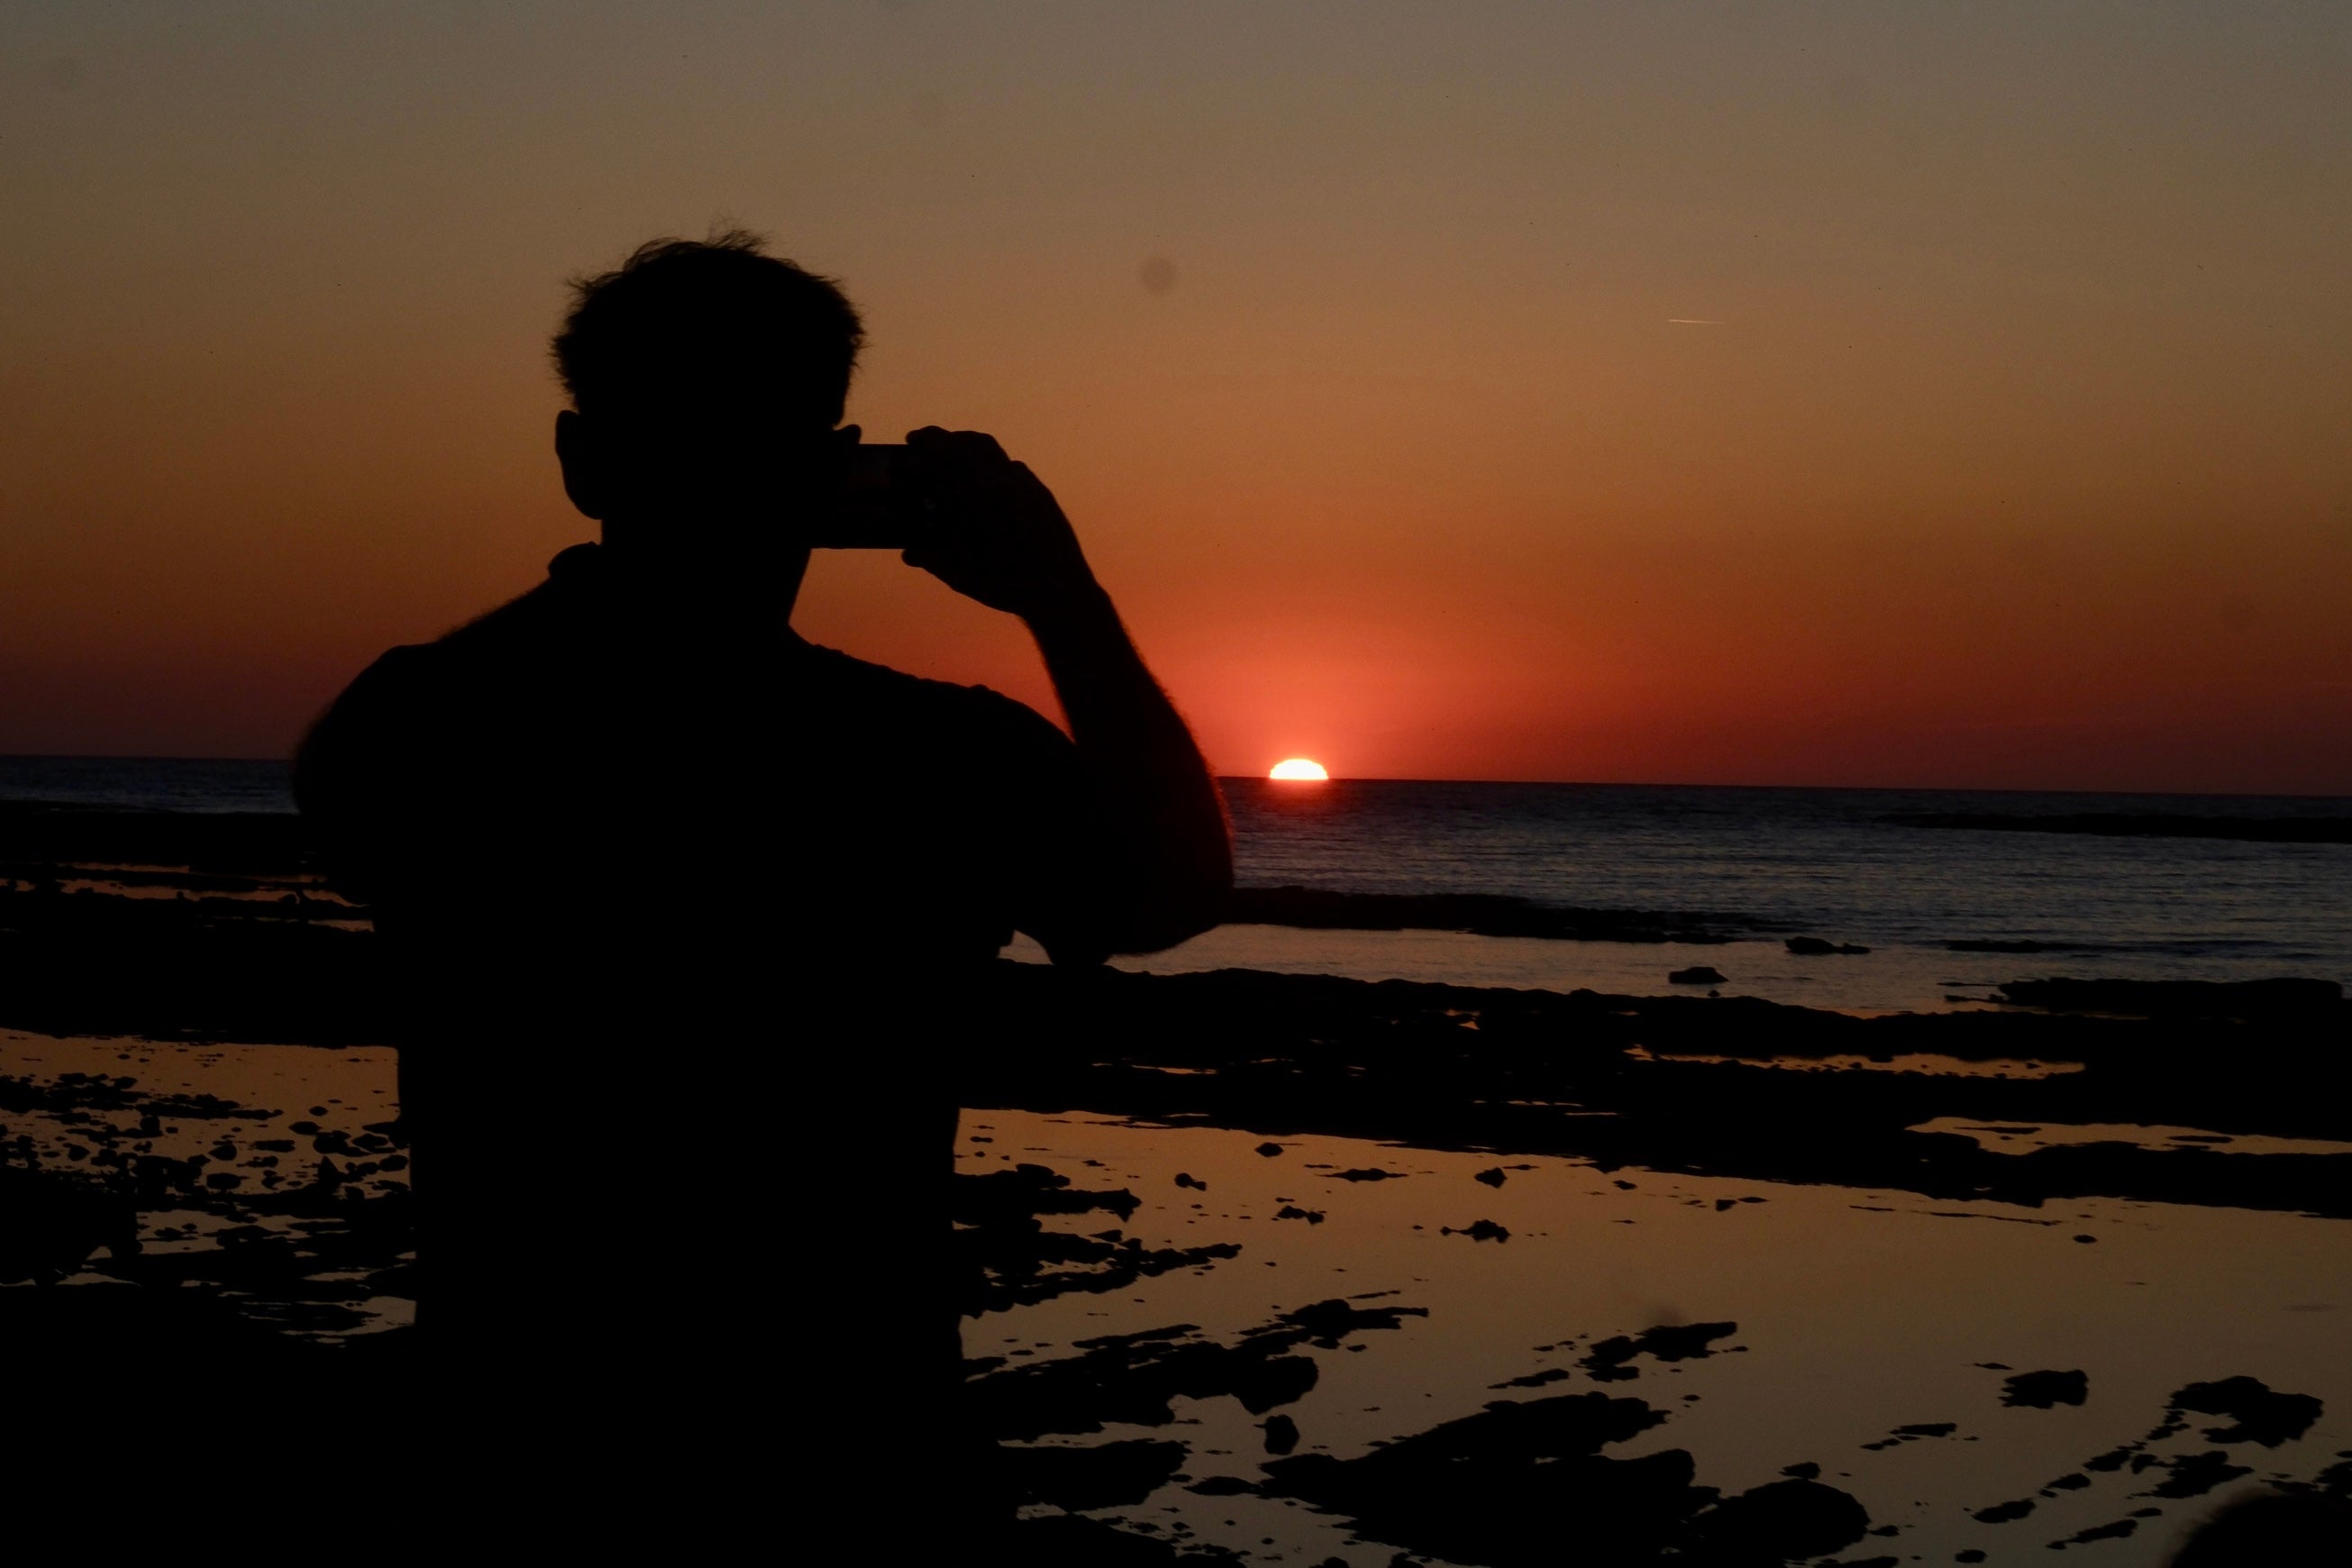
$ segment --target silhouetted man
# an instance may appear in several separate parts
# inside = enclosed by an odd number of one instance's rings
[[[537,1506],[568,1485],[607,1510],[656,1474],[655,1505],[698,1520],[752,1487],[764,1508],[791,1502],[769,1433],[797,1432],[823,1446],[804,1481],[834,1489],[886,1469],[907,1507],[875,1544],[934,1519],[961,1467],[939,1406],[957,1378],[945,1209],[958,1061],[1020,1047],[1018,1020],[991,1016],[979,993],[999,949],[1018,928],[1066,964],[1167,946],[1213,923],[1231,868],[1218,795],[1184,725],[1144,668],[1048,489],[986,436],[928,428],[908,437],[935,509],[909,563],[1033,629],[1070,731],[991,691],[916,679],[803,642],[787,625],[817,528],[830,513],[858,430],[838,426],[863,330],[835,285],[734,235],[645,246],[616,271],[583,282],[553,350],[571,402],[554,432],[567,493],[604,536],[557,555],[544,584],[432,644],[394,649],[360,677],[317,725],[297,761],[297,794],[344,880],[371,900],[410,1012],[400,1062],[421,1213],[419,1331],[426,1362],[457,1373],[433,1398],[465,1470]]]

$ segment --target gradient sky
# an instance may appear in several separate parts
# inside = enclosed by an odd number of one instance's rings
[[[610,265],[641,238],[736,220],[848,285],[872,331],[850,416],[888,438],[920,422],[992,429],[1056,488],[1145,649],[1223,772],[1304,753],[1356,776],[2352,792],[2352,8],[2314,4],[1233,5],[73,5],[12,0],[0,37],[0,752],[272,755],[382,647],[425,638],[535,582],[555,550],[593,532],[562,500],[548,439],[559,396],[543,356],[568,274]],[[828,555],[812,574],[798,625],[854,652],[1051,703],[1023,633],[887,557]]]

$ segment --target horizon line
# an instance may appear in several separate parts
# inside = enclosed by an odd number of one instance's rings
[[[2352,801],[2352,792],[2328,793],[2200,789],[2058,787],[2019,785],[1975,785],[1682,782],[1664,780],[1516,778],[1438,778],[1385,775],[1334,775],[1324,781],[1274,781],[1262,773],[1212,772],[1220,783],[1351,784],[1489,784],[1574,788],[1811,791],[1816,792],[2136,796],[2306,801]],[[290,758],[107,753],[0,752],[0,762],[85,763],[235,763],[290,765]]]

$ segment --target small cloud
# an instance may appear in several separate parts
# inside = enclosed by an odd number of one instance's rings
[[[1668,324],[1718,325],[1727,323],[1721,321],[1706,319],[1671,318],[1667,319]]]

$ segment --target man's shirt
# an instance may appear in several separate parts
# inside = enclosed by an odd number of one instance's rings
[[[1076,749],[1042,716],[993,692],[917,679],[802,642],[784,626],[700,621],[647,602],[593,545],[558,555],[545,584],[433,644],[393,649],[355,680],[312,731],[297,763],[297,794],[340,883],[372,902],[393,985],[411,1004],[400,1042],[402,1116],[415,1137],[424,1321],[461,1376],[515,1389],[542,1434],[725,1387],[773,1387],[817,1343],[870,1382],[831,1411],[839,1423],[909,1409],[955,1383],[948,1197],[958,1065],[1002,1047],[1007,1032],[982,997],[991,961],[1016,927],[1084,960],[1118,856],[1102,852],[1093,789]]]
[[[596,545],[559,554],[543,585],[433,644],[393,649],[361,676],[317,725],[297,766],[297,790],[340,877],[374,904],[387,937],[486,975],[524,965],[565,987],[625,1002],[647,986],[836,985],[849,976],[896,973],[910,984],[989,960],[1018,927],[1065,958],[1097,959],[1088,930],[1107,867],[1093,791],[1078,754],[1060,731],[1028,708],[989,690],[915,678],[803,642],[784,626],[730,626],[647,609]]]

